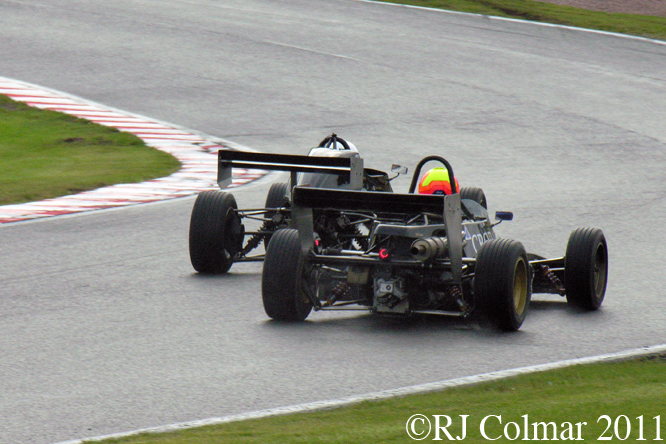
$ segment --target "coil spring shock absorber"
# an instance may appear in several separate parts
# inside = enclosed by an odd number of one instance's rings
[[[452,285],[447,290],[447,297],[456,302],[462,312],[467,311],[468,307],[463,297],[463,294],[460,287],[457,285]]]
[[[561,281],[550,268],[546,265],[542,265],[541,272],[543,277],[550,285],[553,288],[557,291],[557,293],[563,296],[566,292],[564,287]]]
[[[240,251],[240,256],[244,256],[257,247],[261,242],[265,235],[259,234],[254,234],[248,241],[245,247]],[[272,219],[264,221],[258,231],[260,232],[273,231],[276,229],[279,224]]]
[[[350,290],[350,286],[345,282],[341,282],[332,289],[331,293],[324,304],[324,306],[330,306],[338,300],[343,298]]]

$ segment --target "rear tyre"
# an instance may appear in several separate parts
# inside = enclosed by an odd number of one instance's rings
[[[213,190],[200,193],[195,201],[191,215],[189,235],[189,247],[191,262],[196,272],[208,274],[219,274],[226,273],[230,268],[233,262],[233,257],[241,250],[243,237],[240,219],[235,212],[237,206],[234,196],[225,192]]]
[[[262,296],[265,312],[271,319],[294,322],[306,320],[312,308],[312,304],[302,289],[304,259],[301,248],[297,230],[291,229],[280,229],[274,233],[265,256],[262,275]]]
[[[531,272],[525,249],[521,243],[510,239],[494,239],[483,244],[479,250],[476,261],[474,283],[474,293],[476,305],[480,310],[483,317],[490,321],[492,325],[506,331],[515,331],[520,328],[526,316],[531,296]]]
[[[608,268],[608,256],[607,245],[604,234],[600,229],[592,228],[578,228],[571,233],[567,246],[565,260],[565,287],[567,301],[571,306],[588,310],[597,310],[602,304],[606,291]]]
[[[487,202],[485,194],[481,188],[469,187],[462,187],[459,192],[461,199],[469,199],[474,201],[478,203],[487,210]]]
[[[288,204],[288,199],[286,196],[289,187],[289,183],[273,183],[270,188],[266,197],[265,208],[281,208]],[[264,237],[264,245],[267,250],[272,235],[268,235]],[[276,214],[275,211],[267,211],[265,215],[266,218],[272,218]]]

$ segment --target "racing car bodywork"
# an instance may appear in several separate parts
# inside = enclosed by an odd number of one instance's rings
[[[605,295],[608,261],[606,240],[600,229],[576,229],[570,236],[565,257],[547,259],[527,252],[519,241],[497,238],[485,207],[485,197],[480,189],[453,190],[451,195],[429,195],[382,193],[369,191],[321,189],[297,186],[292,191],[292,223],[290,228],[280,229],[273,234],[266,253],[262,278],[262,295],[265,311],[273,320],[302,321],[314,310],[369,310],[375,313],[406,316],[415,313],[441,314],[464,317],[477,313],[502,330],[518,330],[524,321],[533,292],[560,294],[567,297],[568,304],[591,310],[598,309]],[[318,240],[315,221],[323,216],[334,218],[347,217],[359,226],[353,240],[344,247],[323,246]],[[411,193],[425,161],[438,160],[447,167],[452,184],[456,183],[451,166],[443,158],[431,156],[418,163],[410,189]],[[502,220],[511,220],[513,214],[497,212],[496,217]]]

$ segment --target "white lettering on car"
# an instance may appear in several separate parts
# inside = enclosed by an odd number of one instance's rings
[[[491,232],[487,232],[474,234],[471,234],[467,226],[464,227],[465,233],[465,239],[471,243],[473,247],[475,252],[478,252],[478,249],[486,242],[492,239],[495,239],[496,237],[495,233]]]

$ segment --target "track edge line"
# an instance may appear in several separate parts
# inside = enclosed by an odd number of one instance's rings
[[[356,404],[366,401],[374,401],[439,391],[451,387],[469,386],[488,381],[494,381],[521,375],[559,369],[579,365],[607,362],[619,362],[647,356],[656,355],[666,352],[666,344],[661,344],[594,356],[565,360],[542,364],[492,372],[440,381],[369,393],[332,400],[320,401],[268,409],[226,416],[184,422],[82,439],[58,442],[54,444],[82,444],[112,439],[118,439],[146,433],[158,434],[212,425],[298,413],[305,413],[338,408]]]

